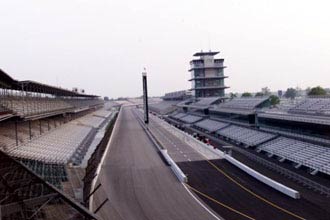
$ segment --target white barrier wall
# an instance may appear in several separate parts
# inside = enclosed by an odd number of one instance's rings
[[[188,182],[187,176],[186,176],[173,160],[168,154],[166,149],[160,151],[163,156],[170,165],[170,166],[172,170],[179,180],[181,182],[186,182],[184,183]]]
[[[288,187],[269,178],[265,176],[254,170],[242,163],[230,156],[226,154],[225,157],[225,159],[229,162],[242,170],[253,177],[269,186],[282,193],[286,195],[295,199],[299,199],[300,197],[300,193],[297,191]]]

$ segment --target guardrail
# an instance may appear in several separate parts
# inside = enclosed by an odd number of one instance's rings
[[[261,182],[286,195],[295,199],[299,199],[300,197],[300,193],[297,191],[284,185],[269,178],[256,171],[237,160],[227,154],[225,154],[225,159],[232,164],[248,174]]]
[[[187,177],[178,166],[168,154],[166,149],[162,150],[161,149],[161,153],[166,160],[170,165],[171,169],[179,180],[181,182],[187,183],[188,182],[188,178]]]
[[[167,150],[157,139],[147,127],[143,124],[142,120],[139,116],[134,110],[133,112],[134,114],[139,122],[139,123],[155,146],[156,146],[158,151],[159,151],[161,156],[170,167],[172,171],[181,183],[182,182],[186,183],[188,182],[188,178],[187,177],[175,162],[172,158],[168,155]]]

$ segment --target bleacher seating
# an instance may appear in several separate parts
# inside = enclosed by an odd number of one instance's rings
[[[0,97],[5,99],[1,100],[2,104],[3,105],[8,109],[14,112],[18,115],[24,117],[33,115],[37,115],[41,114],[50,113],[67,110],[73,107],[73,106],[67,103],[60,99],[49,98],[45,98],[19,97]]]
[[[45,163],[38,161],[26,159],[21,159],[21,162],[31,169],[33,171],[38,175],[48,182],[55,186],[59,188],[61,188],[61,182],[67,181],[67,173],[65,169],[65,165],[61,164],[55,164]]]
[[[188,115],[184,117],[182,117],[179,119],[185,123],[191,124],[201,120],[203,119],[202,117],[194,115]]]
[[[220,98],[218,97],[211,97],[207,98],[200,98],[197,102],[193,103],[193,105],[200,106],[206,106],[206,107],[210,105],[215,103],[216,102],[220,100]]]
[[[100,99],[65,99],[65,102],[73,106],[75,107],[73,108],[80,109],[87,108],[99,105],[104,104],[104,101]]]
[[[71,110],[76,109],[86,109],[103,104],[105,102],[100,99],[71,99],[49,98],[21,96],[1,96],[0,106],[0,113],[2,110],[11,111],[17,115],[23,117],[28,117],[36,115],[47,115],[59,113],[64,113]]]
[[[229,125],[229,124],[213,120],[207,119],[200,121],[194,124],[194,126],[202,129],[212,133]]]
[[[68,162],[75,151],[79,146],[91,130],[93,128],[84,126],[77,125],[73,123],[68,123],[60,127],[60,129],[56,129],[44,135],[33,141],[13,149],[8,153],[15,157],[41,161],[43,162],[50,163],[64,164]]]
[[[250,110],[254,109],[263,102],[267,100],[268,98],[269,97],[265,97],[261,98],[235,98],[227,102],[223,103],[222,103],[217,107],[222,108],[226,108],[241,109],[245,109]]]
[[[94,116],[107,118],[113,113],[111,111],[103,110],[98,110],[97,112],[96,110],[93,114]]]
[[[87,115],[85,116],[80,118],[74,121],[73,123],[79,124],[91,127],[98,128],[99,128],[101,124],[102,124],[105,119],[106,118],[94,116],[92,115]]]
[[[289,112],[296,113],[319,114],[326,114],[330,115],[330,99],[328,98],[307,98],[289,110]]]
[[[168,114],[176,110],[176,104],[177,104],[181,101],[161,101],[161,102],[149,104],[149,109],[152,111],[156,112],[156,113],[164,115],[164,114]]]
[[[4,123],[0,125],[0,145],[4,150],[8,150],[12,148],[16,145],[16,139],[14,127],[14,123],[11,123],[7,122],[9,123]],[[18,140],[19,144],[26,143],[29,139],[28,123],[26,122],[22,122],[17,126],[18,136]],[[30,123],[32,124],[31,128],[32,138],[33,138],[39,135],[39,129],[36,129],[36,123],[38,123],[34,121]]]
[[[275,155],[282,158],[282,159],[286,159],[294,162],[300,165],[303,165],[319,171],[330,175],[330,170],[328,165],[330,164],[330,148],[297,140],[284,137],[279,137],[269,142],[262,144],[258,147],[258,151],[265,151],[271,155]]]
[[[175,119],[179,119],[188,115],[184,113],[176,113],[172,115],[170,115],[170,117]]]
[[[268,112],[258,113],[258,117],[261,118],[278,119],[282,120],[300,122],[316,124],[329,125],[330,125],[330,117],[323,116],[317,115],[313,115],[297,114],[285,112],[270,112],[266,111]]]
[[[301,138],[301,139],[309,141],[313,141],[325,144],[330,144],[330,139],[328,139],[312,136],[292,132],[284,131],[272,128],[264,127],[259,128],[264,131],[272,132],[283,135],[291,137]]]
[[[219,135],[244,144],[248,146],[255,146],[273,138],[277,136],[276,135],[247,128],[234,125],[230,125],[232,126],[227,127],[216,132]]]

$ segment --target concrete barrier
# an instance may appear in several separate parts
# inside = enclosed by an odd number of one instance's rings
[[[223,152],[216,149],[212,146],[204,143],[202,141],[198,140],[191,135],[179,129],[174,126],[167,124],[170,126],[166,127],[161,124],[165,122],[159,122],[165,129],[172,132],[172,134],[179,138],[183,141],[185,142],[198,152],[203,155],[208,159],[216,159],[225,157]],[[208,157],[207,155],[215,155],[209,158]],[[180,134],[181,136],[181,137],[179,136]]]
[[[153,134],[143,123],[138,115],[136,115],[137,118],[142,128],[143,128],[147,135],[154,144],[156,147],[161,156],[170,167],[172,171],[176,176],[179,180],[181,182],[187,183],[188,181],[187,177],[173,160],[168,154],[167,151]]]
[[[251,176],[262,182],[280,192],[290,197],[295,199],[299,199],[300,197],[300,193],[297,191],[284,185],[269,178],[254,170],[237,160],[230,156],[231,155],[226,154],[225,157],[226,160]]]
[[[187,177],[178,166],[168,154],[166,149],[164,149],[160,151],[163,156],[170,165],[171,169],[179,180],[181,182],[187,183],[188,181]]]

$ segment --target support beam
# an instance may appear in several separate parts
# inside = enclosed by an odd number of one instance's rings
[[[86,203],[89,198],[100,188],[102,184],[100,183],[96,186],[98,187],[95,187],[93,191],[87,196],[84,202]]]
[[[17,125],[18,127],[17,122],[16,120],[15,122],[15,134],[16,142],[16,146],[18,146],[18,130]]]
[[[30,140],[32,140],[32,136],[31,125],[31,121],[29,119],[29,132]]]
[[[100,205],[94,212],[95,215],[104,205],[109,199],[108,198],[104,200]]]
[[[40,135],[42,135],[42,129],[41,124],[41,120],[39,120],[39,125]]]

